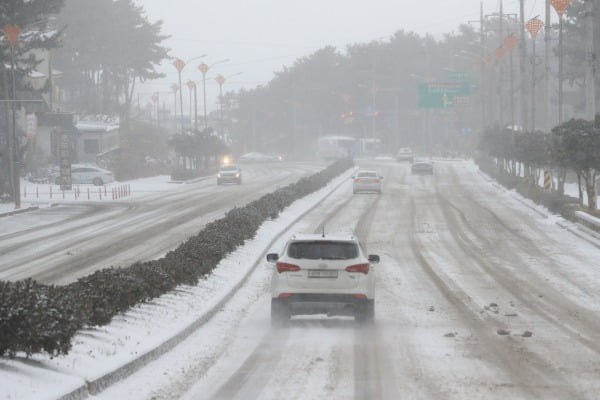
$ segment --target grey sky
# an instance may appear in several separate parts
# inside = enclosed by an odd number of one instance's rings
[[[166,42],[167,47],[172,48],[170,55],[187,60],[203,54],[208,54],[203,60],[208,64],[224,59],[231,59],[226,63],[216,66],[207,75],[211,77],[219,73],[227,76],[242,72],[225,83],[223,90],[236,90],[242,87],[251,88],[269,81],[275,71],[281,70],[284,65],[291,65],[295,59],[307,55],[324,46],[331,44],[343,50],[347,44],[387,38],[400,29],[441,37],[443,33],[452,32],[462,23],[479,18],[480,0],[361,0],[305,0],[301,1],[281,0],[219,0],[205,1],[183,0],[135,0],[139,5],[143,6],[150,21],[163,20],[163,32],[171,36]],[[160,82],[155,82],[152,88],[146,86],[141,88],[142,96],[154,90],[169,91],[169,86],[177,80],[177,73],[174,67],[167,63],[162,69],[168,76]],[[525,0],[526,19],[543,13],[545,0]],[[197,65],[202,61],[192,61],[183,71],[183,80],[202,80]],[[217,84],[212,79],[207,81],[208,109],[216,109]],[[489,14],[498,11],[500,0],[483,0],[484,13]],[[518,0],[504,0],[504,13],[518,13]]]

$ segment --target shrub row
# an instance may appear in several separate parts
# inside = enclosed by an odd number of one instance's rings
[[[51,286],[39,284],[32,280],[16,282],[0,281],[0,355],[14,357],[19,351],[28,355],[43,352],[53,355],[67,354],[71,347],[71,339],[78,329],[108,324],[114,316],[127,310],[137,304],[157,297],[183,284],[193,285],[212,271],[221,260],[247,240],[252,239],[263,222],[278,216],[282,210],[296,200],[323,187],[328,182],[352,166],[352,160],[347,159],[335,162],[322,171],[266,195],[242,207],[232,209],[222,218],[210,223],[200,232],[160,259],[146,262],[139,262],[125,268],[109,268],[98,271],[66,286]]]
[[[575,221],[573,209],[580,209],[579,204],[579,199],[566,195],[561,195],[555,191],[548,191],[538,186],[533,186],[522,178],[514,175],[508,174],[499,169],[488,157],[477,160],[480,169],[488,175],[492,177],[503,186],[509,189],[514,189],[523,196],[530,199],[536,203],[547,207],[551,212],[559,214],[568,219]]]

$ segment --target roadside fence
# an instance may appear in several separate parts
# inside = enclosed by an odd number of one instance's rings
[[[22,198],[24,199],[73,200],[117,200],[131,196],[131,189],[130,184],[122,184],[124,185],[110,186],[104,185],[91,187],[86,185],[82,188],[79,186],[73,186],[71,190],[61,190],[52,185],[46,186],[34,185],[36,186],[23,185],[23,189]]]

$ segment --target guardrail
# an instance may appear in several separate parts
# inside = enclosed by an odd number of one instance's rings
[[[51,200],[57,199],[92,200],[117,200],[122,198],[131,196],[131,188],[129,183],[121,185],[108,187],[106,185],[95,187],[86,187],[82,190],[80,186],[75,186],[70,190],[56,190],[52,185],[40,188],[37,184],[33,189],[31,186],[23,186],[22,199],[35,199],[42,200],[46,199]]]
[[[600,218],[595,217],[585,212],[581,211],[576,211],[575,213],[576,217],[595,226],[600,228]]]

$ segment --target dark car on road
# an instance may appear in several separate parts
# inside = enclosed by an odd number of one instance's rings
[[[420,160],[414,162],[411,167],[411,173],[417,175],[415,174],[424,175],[433,175],[433,163],[430,161],[424,160]]]

